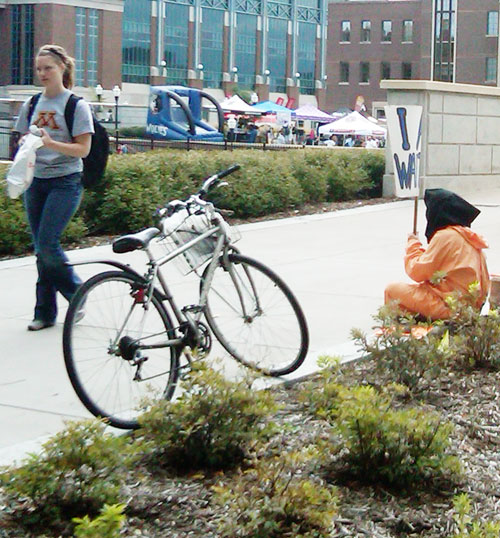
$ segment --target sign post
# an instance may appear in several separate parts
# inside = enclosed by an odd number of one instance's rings
[[[385,106],[391,154],[393,159],[396,197],[407,198],[415,197],[413,225],[413,234],[417,233],[418,200],[420,193],[420,167],[421,145],[422,113],[422,107],[415,105],[404,105],[400,106]]]

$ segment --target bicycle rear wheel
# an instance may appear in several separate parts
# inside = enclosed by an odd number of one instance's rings
[[[173,337],[174,331],[171,321],[159,298],[154,294],[151,303],[146,307],[144,282],[133,275],[120,271],[108,271],[92,277],[80,287],[71,302],[65,319],[63,335],[63,349],[66,368],[72,384],[78,396],[87,409],[96,416],[106,418],[113,427],[135,430],[138,426],[138,416],[145,411],[145,399],[171,399],[175,390],[178,373],[178,352],[173,346],[141,350],[140,345],[160,344]],[[83,319],[79,320],[82,309],[85,313]]]
[[[243,364],[271,376],[285,375],[295,370],[302,364],[308,351],[309,339],[306,321],[300,306],[288,286],[270,269],[258,261],[239,254],[230,254],[226,265],[222,256],[215,270],[207,296],[205,315],[208,323],[218,341],[234,358]],[[207,280],[209,266],[202,275],[202,290]]]

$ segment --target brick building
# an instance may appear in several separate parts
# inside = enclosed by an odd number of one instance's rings
[[[88,96],[98,84],[108,90],[118,83],[129,102],[143,102],[150,84],[179,84],[205,88],[219,99],[233,87],[257,92],[260,99],[283,97],[303,102],[324,103],[327,7],[327,0],[62,0],[42,1],[0,0],[0,25],[3,30],[0,60],[4,68],[0,73],[0,87],[5,95],[34,90],[33,58],[39,46],[48,42],[61,43],[76,59],[78,92]]]
[[[327,66],[328,85],[326,96],[326,110],[333,110],[343,107],[353,108],[357,100],[364,103],[368,111],[374,114],[381,113],[385,98],[385,90],[380,89],[380,81],[384,79],[410,79],[433,80],[497,86],[498,40],[498,0],[370,0],[329,0],[328,15]]]

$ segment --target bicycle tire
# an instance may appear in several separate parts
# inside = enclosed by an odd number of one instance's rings
[[[279,376],[291,373],[302,364],[308,351],[309,339],[307,324],[302,310],[293,293],[280,277],[265,265],[251,258],[236,253],[228,254],[227,260],[234,270],[243,301],[241,301],[229,269],[221,256],[214,273],[207,296],[205,308],[205,317],[215,337],[229,354],[239,362],[253,369],[271,376]],[[202,276],[201,291],[205,284],[209,267],[207,265]]]
[[[63,338],[63,348],[65,364],[72,386],[84,406],[94,415],[106,419],[111,426],[123,429],[135,429],[139,428],[138,417],[145,410],[144,399],[171,399],[174,393],[178,376],[179,357],[178,350],[173,347],[143,350],[144,355],[148,357],[141,367],[142,380],[134,379],[138,368],[119,346],[125,336],[132,340],[139,338],[149,344],[158,343],[163,339],[173,337],[174,331],[170,318],[162,304],[157,292],[154,293],[148,310],[143,307],[145,303],[138,299],[138,290],[144,290],[144,280],[123,271],[107,271],[94,276],[87,281],[78,289],[69,306],[64,323]],[[85,314],[82,320],[78,320],[78,314],[83,307]],[[118,341],[117,337],[120,327],[124,327]]]

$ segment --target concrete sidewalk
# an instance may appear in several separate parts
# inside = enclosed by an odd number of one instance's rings
[[[289,284],[304,309],[309,326],[311,340],[310,351],[304,364],[290,377],[300,377],[315,370],[317,357],[323,354],[339,355],[346,359],[356,357],[356,350],[350,339],[350,331],[354,326],[370,332],[373,315],[382,303],[384,286],[392,280],[406,280],[402,260],[407,234],[412,229],[413,201],[399,201],[391,203],[345,210],[337,212],[243,225],[239,227],[243,237],[238,246],[242,252],[269,265]],[[41,442],[64,427],[64,421],[90,416],[74,393],[65,370],[62,353],[62,324],[66,308],[63,298],[57,326],[40,332],[28,332],[25,327],[32,317],[36,271],[33,256],[0,262],[0,336],[2,343],[1,362],[3,373],[0,382],[0,464],[7,464],[38,448]],[[500,274],[500,241],[497,230],[500,224],[500,193],[486,193],[468,196],[468,200],[478,205],[482,212],[473,226],[474,230],[484,235],[490,242],[488,257],[490,272]],[[108,245],[68,252],[71,261],[116,258]],[[187,299],[197,289],[194,282],[174,271],[168,273],[174,295],[178,291]],[[84,279],[106,268],[102,265],[84,265],[77,270]],[[140,268],[145,256],[141,253],[120,256],[121,260]],[[423,237],[425,210],[422,201],[419,208],[419,231]]]

